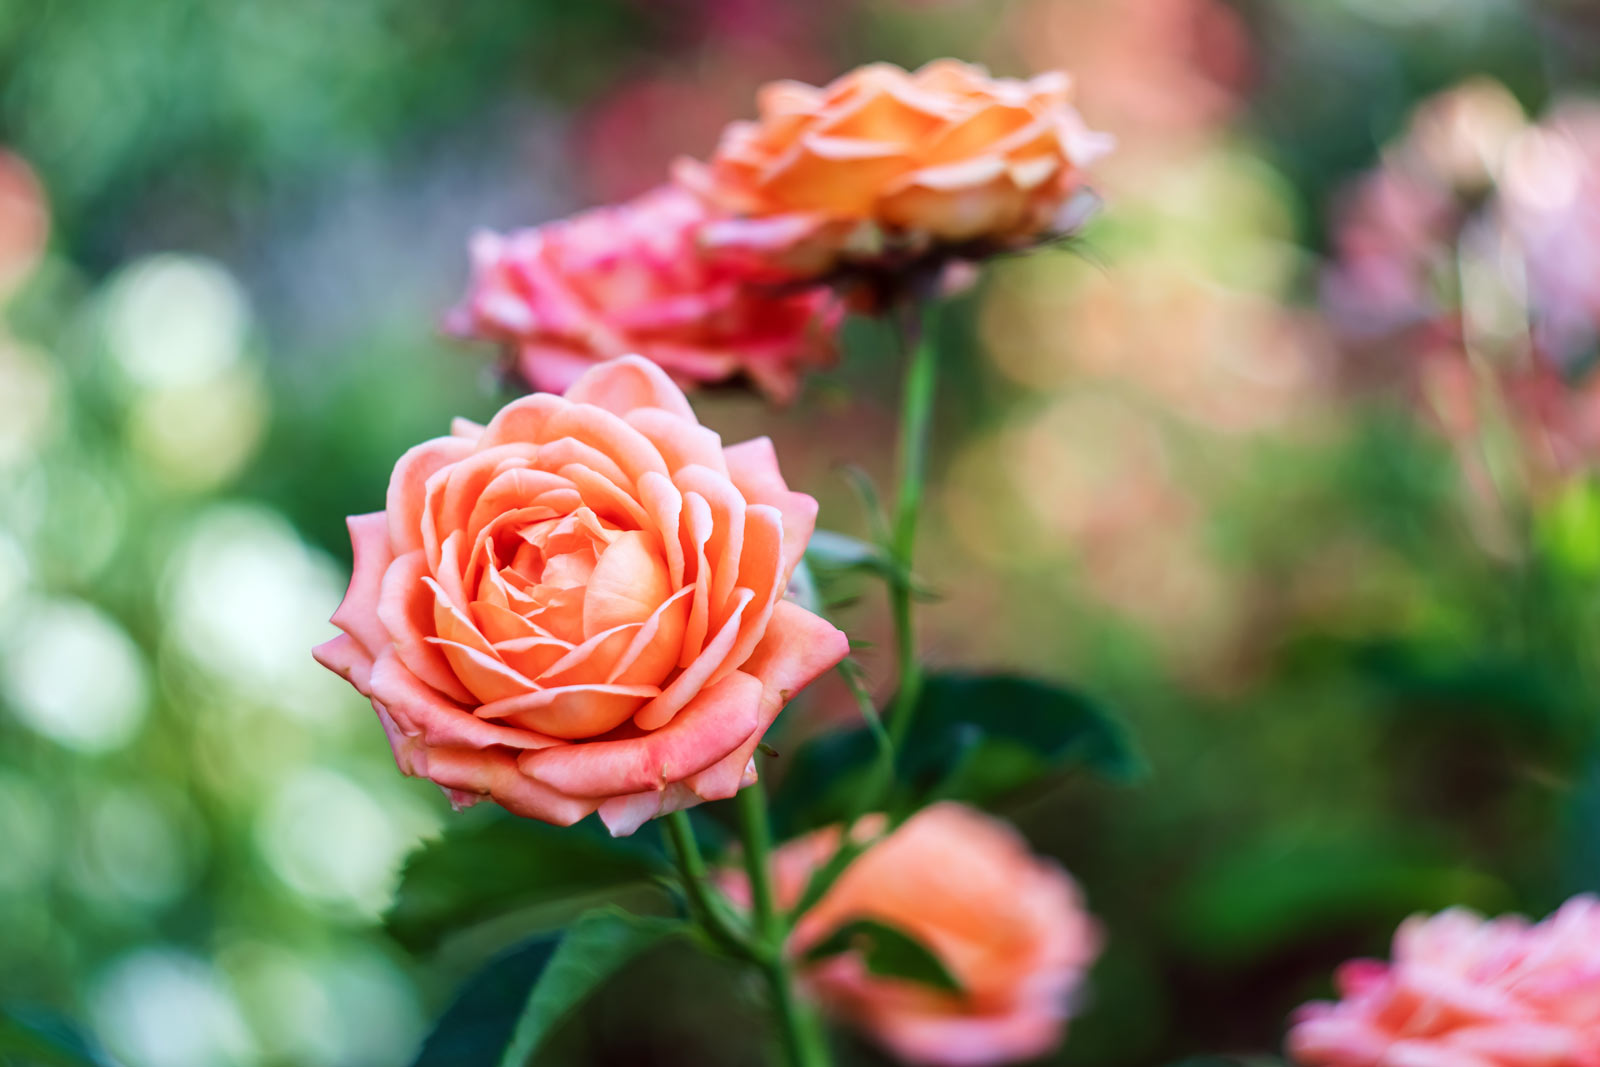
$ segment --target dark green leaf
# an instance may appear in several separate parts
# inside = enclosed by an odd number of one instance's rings
[[[386,924],[392,935],[414,952],[433,948],[450,932],[510,912],[537,906],[592,903],[595,895],[649,881],[665,869],[661,857],[642,842],[648,837],[613,839],[592,819],[573,827],[559,828],[487,809],[484,816],[471,815],[450,828],[444,836],[423,846],[408,858]]]
[[[563,935],[553,934],[530,940],[496,958],[465,983],[424,1044],[412,1067],[521,1067],[558,1024],[609,977],[641,953],[688,928],[678,920],[632,916],[609,910],[584,915]]]
[[[926,678],[914,722],[896,758],[896,789],[889,806],[905,812],[937,799],[955,799],[981,805],[1071,767],[1086,767],[1116,782],[1131,780],[1143,772],[1142,760],[1122,725],[1095,702],[1080,693],[1044,681],[1011,675],[941,674]],[[795,752],[774,803],[775,815],[786,834],[845,818],[865,782],[877,749],[869,730],[865,728],[818,737]]]
[[[555,934],[530,940],[502,954],[462,985],[456,997],[427,1038],[412,1067],[496,1067],[515,1032],[518,1019],[532,989],[555,952],[559,937]]]
[[[71,1021],[51,1010],[38,1005],[23,1003],[0,1004],[0,1062],[8,1062],[15,1056],[20,1063],[36,1064],[46,1067],[112,1067],[113,1061],[99,1047],[93,1038]]]
[[[528,998],[498,1067],[523,1067],[557,1026],[606,980],[632,960],[672,936],[683,935],[689,928],[680,920],[634,916],[617,910],[588,913],[568,930]]]
[[[961,985],[931,950],[900,928],[874,920],[856,919],[843,925],[804,954],[809,962],[852,951],[859,953],[868,970],[875,975],[917,982],[945,992],[961,993]]]

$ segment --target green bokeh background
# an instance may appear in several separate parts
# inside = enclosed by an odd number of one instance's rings
[[[0,343],[0,998],[76,1018],[129,1067],[404,1064],[458,979],[488,950],[480,938],[413,959],[380,926],[404,854],[456,818],[432,786],[400,778],[365,702],[311,662],[349,567],[342,516],[376,508],[397,455],[459,415],[482,419],[506,398],[487,353],[442,338],[436,324],[463,284],[471,229],[534,223],[651,185],[675,150],[701,154],[761,80],[955,53],[1009,71],[1080,62],[1085,115],[1125,146],[1084,249],[999,264],[940,321],[945,364],[923,570],[943,597],[923,608],[934,663],[1021,668],[1074,683],[1117,709],[1138,736],[1152,770],[1134,787],[1072,780],[1001,809],[1078,878],[1109,939],[1056,1063],[1132,1067],[1212,1053],[1277,1056],[1287,1012],[1328,989],[1333,965],[1381,951],[1401,917],[1454,904],[1542,914],[1573,892],[1600,890],[1600,760],[1596,754],[1600,491],[1579,477],[1538,511],[1532,561],[1509,561],[1474,530],[1453,456],[1394,393],[1342,389],[1315,299],[1334,198],[1427,95],[1477,73],[1500,79],[1530,109],[1600,88],[1599,21],[1587,4],[1501,0],[1196,0],[828,0],[801,9],[773,0],[366,0],[215,3],[202,0],[0,0],[0,142],[38,172],[52,218],[48,252],[5,307]],[[851,322],[843,362],[788,411],[724,390],[696,402],[727,440],[772,433],[793,483],[820,498],[824,526],[861,531],[841,463],[887,475],[896,367],[880,326]],[[564,1032],[548,1063],[740,1064],[760,1056],[757,992],[713,962],[666,953],[635,966]],[[789,738],[850,716],[841,687],[821,684],[783,717]],[[840,622],[884,647],[885,623],[871,588]],[[1151,24],[1162,50],[1128,46],[1123,29]],[[1076,360],[1084,350],[1122,353],[1116,374]],[[842,1057],[873,1064],[876,1053],[841,1036]],[[886,654],[867,652],[879,689],[891,682]],[[1293,398],[1259,385],[1291,376]]]

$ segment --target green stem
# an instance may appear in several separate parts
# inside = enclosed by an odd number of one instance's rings
[[[889,548],[897,567],[889,588],[897,654],[898,689],[887,718],[890,739],[897,750],[907,733],[920,691],[923,674],[917,657],[913,613],[914,590],[912,578],[918,519],[925,484],[927,450],[936,380],[936,354],[931,336],[932,303],[926,313],[914,302],[904,308],[899,331],[908,356],[901,402],[899,452],[899,482]]]
[[[740,790],[737,799],[744,860],[749,881],[755,929],[767,948],[775,950],[781,947],[781,939],[784,933],[782,918],[776,908],[771,873],[771,851],[770,832],[764,781]]]
[[[797,994],[789,961],[780,955],[767,960],[762,966],[772,997],[780,1039],[787,1057],[788,1067],[831,1067],[831,1057],[815,1013]]]
[[[729,921],[729,910],[724,901],[710,889],[706,867],[686,811],[676,811],[658,820],[675,859],[691,913],[717,945],[737,956],[748,959],[753,958],[751,947]]]
[[[796,993],[791,961],[784,950],[790,926],[777,905],[771,873],[771,834],[764,784],[759,782],[740,791],[737,801],[745,865],[749,881],[760,966],[770,989],[780,1043],[784,1049],[788,1067],[828,1067],[830,1058],[815,1015]]]
[[[927,450],[937,375],[936,351],[931,337],[934,304],[909,300],[897,322],[907,361],[901,404],[898,464],[899,480],[888,550],[894,565],[888,585],[896,645],[898,688],[887,714],[887,731],[880,723],[863,686],[846,670],[846,677],[862,706],[863,717],[877,734],[881,748],[874,774],[846,821],[839,848],[831,859],[813,874],[789,916],[790,922],[817,903],[854,859],[874,842],[857,838],[853,829],[861,816],[882,808],[893,784],[894,758],[909,729],[922,686],[922,670],[917,654],[913,614],[915,584],[912,576],[918,517],[925,485]]]

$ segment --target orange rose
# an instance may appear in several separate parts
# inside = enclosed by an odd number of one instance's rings
[[[537,394],[510,403],[484,427],[459,421],[452,436],[426,441],[401,457],[390,483],[385,511],[349,519],[356,560],[350,588],[332,621],[345,633],[316,649],[316,658],[372,700],[403,772],[431,778],[462,805],[487,796],[517,814],[565,826],[596,810],[614,834],[628,834],[657,814],[732,795],[754,779],[753,751],[784,702],[848,652],[844,634],[782,596],[815,526],[816,501],[786,488],[768,439],[724,447],[717,435],[699,424],[683,395],[660,368],[634,355],[593,367],[563,395]]]
[[[796,927],[790,949],[798,956],[852,919],[873,919],[903,929],[931,950],[964,988],[959,995],[869,973],[855,953],[825,959],[802,972],[807,989],[830,1011],[855,1023],[906,1063],[975,1067],[1032,1058],[1048,1052],[1062,1040],[1072,998],[1100,947],[1100,933],[1072,879],[1058,866],[1031,853],[1025,841],[1007,823],[948,801],[921,811],[858,858]],[[781,904],[793,906],[809,878],[836,850],[840,831],[832,827],[784,844],[773,856],[775,890]],[[748,887],[741,875],[728,874],[723,884],[735,901],[748,903]],[[857,834],[881,832],[881,816],[858,823]]]
[[[727,217],[704,228],[701,240],[714,249],[751,254],[789,273],[812,277],[844,265],[912,259],[940,247],[975,253],[1026,244],[1055,231],[1071,194],[1081,186],[1082,168],[1109,148],[1109,138],[1089,131],[1069,102],[1069,79],[1055,72],[1024,81],[992,78],[983,68],[946,58],[910,73],[890,64],[874,64],[852,71],[823,89],[788,81],[768,84],[758,95],[759,120],[729,125],[709,164],[680,159],[674,177]]]

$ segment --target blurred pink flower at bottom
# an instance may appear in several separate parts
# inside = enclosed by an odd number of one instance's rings
[[[985,1067],[1031,1059],[1049,1052],[1063,1040],[1075,997],[1102,945],[1099,924],[1087,913],[1077,884],[1056,864],[1031,852],[1026,841],[1008,824],[968,807],[946,801],[926,808],[870,846],[797,924],[789,948],[798,956],[853,920],[868,919],[898,927],[922,942],[963,986],[962,993],[951,993],[870,972],[858,952],[847,952],[803,967],[804,987],[832,1014],[853,1023],[904,1062],[939,1067]],[[839,846],[840,829],[832,826],[782,845],[771,861],[779,906],[793,906],[814,871],[826,863]],[[726,872],[721,885],[740,905],[749,906],[748,882],[740,873]],[[856,823],[855,836],[866,840],[883,831],[883,816],[871,816]]]
[[[1600,1067],[1600,899],[1576,897],[1547,919],[1534,925],[1516,916],[1486,920],[1461,908],[1409,920],[1396,932],[1393,961],[1355,960],[1343,966],[1336,975],[1341,1001],[1306,1005],[1297,1014],[1288,1042],[1290,1055],[1304,1067]]]

